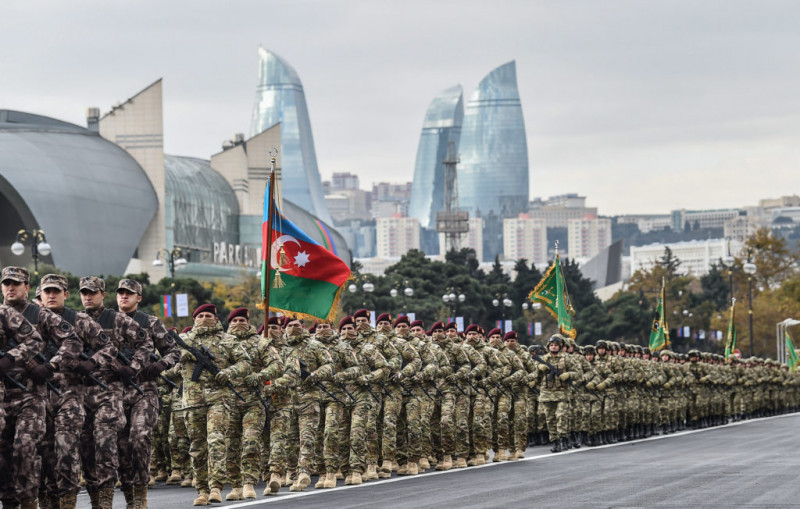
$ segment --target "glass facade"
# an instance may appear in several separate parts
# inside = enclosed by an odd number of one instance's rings
[[[419,219],[422,228],[435,228],[435,213],[444,209],[445,186],[443,161],[446,157],[449,142],[453,141],[457,155],[464,112],[462,87],[458,85],[443,91],[433,99],[426,113],[417,153],[409,209],[409,216]]]
[[[292,67],[277,55],[263,48],[259,48],[259,73],[256,97],[252,118],[250,137],[254,136],[279,122],[281,123],[282,192],[284,197],[297,204],[301,204],[307,210],[326,222],[332,223],[324,198],[315,152],[313,137],[303,87],[298,75]]]
[[[470,212],[470,216],[485,216],[492,213],[502,218],[515,217],[519,214],[527,211],[529,198],[529,173],[527,143],[522,111],[517,85],[515,61],[511,61],[495,69],[484,78],[473,93],[466,107],[461,135],[460,150],[461,161],[458,167],[458,183],[460,207]],[[497,253],[483,253],[491,258]]]

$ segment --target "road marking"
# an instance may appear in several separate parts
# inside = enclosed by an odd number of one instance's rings
[[[296,493],[288,492],[277,495],[270,495],[263,499],[229,505],[221,506],[225,509],[232,509],[248,507],[264,504],[286,502],[298,498],[352,489],[361,489],[379,486],[386,484],[413,480],[425,477],[458,473],[472,471],[482,468],[495,467],[529,461],[534,461],[560,457],[560,456],[634,444],[650,441],[665,439],[709,431],[722,429],[728,427],[749,424],[784,417],[797,417],[798,413],[791,413],[774,416],[751,419],[695,430],[687,430],[669,434],[656,436],[630,441],[591,447],[582,447],[578,449],[572,449],[558,453],[546,453],[535,456],[526,457],[515,461],[489,462],[483,465],[458,469],[454,468],[448,471],[437,471],[411,476],[399,476],[388,479],[366,482],[360,485],[353,485],[343,486],[332,489],[319,489],[311,488],[311,491],[305,491]]]

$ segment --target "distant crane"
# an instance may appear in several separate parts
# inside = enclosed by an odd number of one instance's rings
[[[460,162],[455,150],[454,142],[449,140],[446,158],[442,161],[444,166],[445,188],[444,210],[436,213],[436,231],[445,235],[446,251],[460,249],[461,236],[469,232],[469,212],[459,210],[456,166]]]

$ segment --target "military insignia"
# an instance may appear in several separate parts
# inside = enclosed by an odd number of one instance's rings
[[[137,337],[140,339],[146,339],[147,335],[145,331],[141,329],[139,329],[137,333]]]
[[[66,333],[70,332],[72,328],[68,322],[64,321],[62,321],[59,326],[60,330]]]
[[[19,326],[19,329],[18,329],[21,334],[28,334],[32,331],[32,327],[29,322],[25,321]]]
[[[107,335],[102,329],[98,335],[98,340],[102,342],[103,343],[107,343],[109,339]]]

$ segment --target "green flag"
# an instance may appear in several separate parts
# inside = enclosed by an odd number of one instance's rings
[[[785,341],[788,352],[788,356],[787,363],[791,372],[797,370],[798,363],[800,360],[796,351],[794,347],[793,342],[788,330],[785,330]]]
[[[667,346],[668,336],[668,331],[665,314],[665,284],[662,279],[662,287],[651,330],[649,345],[650,350],[654,352],[663,349]]]
[[[540,282],[530,294],[529,299],[533,302],[538,302],[544,305],[558,321],[559,332],[574,339],[577,335],[572,325],[572,317],[574,311],[570,303],[569,297],[564,279],[559,255],[557,253],[553,263]]]
[[[732,301],[730,316],[729,326],[727,336],[724,355],[725,361],[732,355],[735,348],[736,338],[735,315],[735,297]]]

